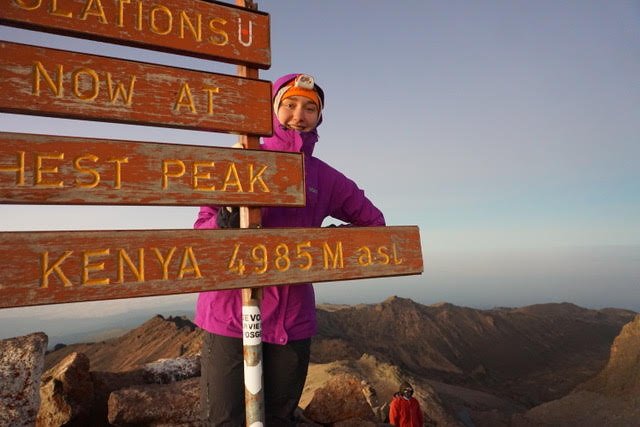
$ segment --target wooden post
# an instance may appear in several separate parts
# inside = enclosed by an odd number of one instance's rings
[[[242,292],[243,351],[244,361],[245,407],[245,418],[247,427],[261,427],[265,425],[264,387],[262,357],[262,335],[260,303],[262,299],[262,288],[244,288]],[[261,228],[261,209],[242,206],[240,210],[240,228]],[[244,149],[260,149],[258,136],[242,135],[238,138]],[[237,72],[240,77],[258,78],[258,69],[240,65]],[[237,0],[237,4],[248,9],[257,10],[257,4],[250,0]]]

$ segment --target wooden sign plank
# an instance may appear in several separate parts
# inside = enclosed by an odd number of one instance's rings
[[[0,203],[139,205],[170,205],[197,206],[211,204],[257,206],[305,206],[303,159],[302,153],[291,153],[182,145],[10,133],[0,132]]]
[[[8,112],[170,127],[222,132],[270,135],[272,131],[271,98],[271,83],[265,81],[122,60],[0,41],[0,111]]]
[[[251,65],[265,69],[269,68],[271,60],[270,43],[270,19],[268,14],[219,3],[195,0],[142,1],[121,0],[115,1],[91,0],[6,0],[0,8],[0,23],[20,27],[144,48],[154,49],[233,63]]]
[[[0,308],[47,304],[187,293],[202,291],[275,285],[418,274],[423,271],[419,229],[415,226],[392,227],[351,227],[267,229],[106,231],[44,232],[0,232]]]

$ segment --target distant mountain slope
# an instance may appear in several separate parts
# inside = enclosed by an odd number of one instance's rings
[[[86,354],[91,362],[91,370],[98,371],[120,372],[136,368],[146,363],[163,358],[175,358],[179,356],[199,353],[201,347],[202,331],[185,317],[171,317],[165,318],[160,315],[156,315],[148,321],[119,337],[93,343],[77,344],[72,344],[50,353],[46,357],[46,370],[74,351]]]
[[[621,332],[616,338],[611,348],[609,361],[600,374],[580,387],[581,390],[591,391],[612,396],[636,396],[640,397],[640,314],[629,323],[624,326]]]
[[[600,426],[611,425],[624,426],[638,425],[640,418],[640,314],[634,320],[624,326],[621,332],[616,338],[611,349],[609,361],[604,369],[594,378],[577,387],[575,391],[560,399],[542,404],[530,410],[525,414],[514,417],[513,424],[517,426],[544,425],[583,426]]]
[[[495,391],[505,397],[513,398],[528,406],[563,396],[574,387],[597,373],[606,362],[611,344],[623,325],[633,318],[634,313],[626,310],[589,310],[568,303],[535,305],[519,308],[500,308],[489,310],[480,310],[455,306],[447,303],[428,306],[421,305],[407,299],[392,297],[379,304],[346,308],[330,312],[319,310],[319,335],[312,352],[315,362],[329,362],[344,356],[357,357],[364,352],[421,376],[457,384]]]

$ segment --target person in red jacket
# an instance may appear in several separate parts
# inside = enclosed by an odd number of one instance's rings
[[[422,427],[424,423],[422,411],[419,403],[413,396],[414,391],[411,385],[405,381],[400,386],[399,391],[395,393],[390,405],[389,414],[389,420],[392,425],[396,427]]]

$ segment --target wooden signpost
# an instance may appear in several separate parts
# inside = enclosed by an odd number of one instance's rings
[[[423,272],[419,232],[416,226],[261,229],[260,206],[305,206],[303,154],[259,151],[259,137],[272,134],[271,84],[258,79],[258,69],[271,66],[269,15],[258,11],[250,0],[237,0],[237,6],[202,0],[119,1],[68,0],[7,0],[0,9],[0,24],[10,25],[239,64],[237,77],[0,41],[0,111],[5,112],[232,133],[237,133],[245,150],[0,132],[0,203],[43,204],[146,205],[198,206],[203,205],[241,206],[241,230],[139,230],[133,231],[1,232],[0,240],[0,308],[198,292],[225,289],[243,289],[243,317],[260,319],[260,290],[265,286],[416,274]],[[246,424],[253,427],[264,425],[261,340],[256,335],[244,340]],[[248,326],[260,331],[260,320]]]
[[[234,63],[239,63],[265,69],[270,67],[271,56],[270,52],[269,15],[258,11],[208,1],[190,0],[138,1],[124,0],[111,1],[71,0],[4,0],[0,14],[0,23],[10,25],[138,47],[154,49]]]
[[[0,308],[185,293],[202,291],[328,281],[416,274],[422,271],[421,251],[417,226],[397,226],[393,227],[375,227],[195,230],[155,230],[20,232],[5,232],[0,240],[0,276],[2,280]]]
[[[236,132],[263,135],[271,133],[271,107],[269,82],[129,61],[6,42],[0,42],[0,79],[4,95],[0,99],[0,110],[8,112],[159,126],[222,132]]]
[[[305,206],[302,153],[283,153],[268,151],[110,140],[11,133],[0,132],[0,203],[81,204],[122,205],[156,205],[197,206],[213,204],[259,206]]]

